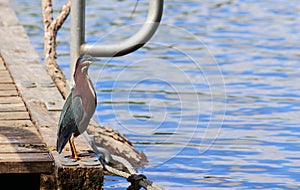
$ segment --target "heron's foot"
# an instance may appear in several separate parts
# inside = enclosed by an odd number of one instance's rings
[[[73,158],[77,160],[80,160],[79,156],[76,154],[71,156],[73,157]]]
[[[90,153],[86,152],[82,153],[79,153],[78,156],[80,159],[85,158],[92,158],[93,157]]]
[[[92,158],[93,157],[90,153],[86,152],[82,153],[81,153],[74,155],[73,154],[65,156],[67,158],[79,160],[86,158]]]

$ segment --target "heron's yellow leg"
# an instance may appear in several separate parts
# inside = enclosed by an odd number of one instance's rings
[[[74,158],[78,160],[79,158],[77,154],[77,153],[74,142],[74,137],[72,136],[69,141],[71,149],[72,155]]]

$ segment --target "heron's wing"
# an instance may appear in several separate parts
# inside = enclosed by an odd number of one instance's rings
[[[74,114],[75,120],[77,127],[79,127],[81,126],[81,123],[83,119],[84,115],[84,111],[82,103],[82,100],[80,96],[75,96],[73,99],[72,109]],[[79,132],[81,130],[78,128]]]
[[[62,123],[66,114],[66,112],[68,112],[72,103],[72,95],[73,91],[71,91],[71,92],[67,98],[64,104],[63,108],[61,112],[58,126],[61,126]]]
[[[73,105],[72,98],[72,91],[67,98],[63,107],[60,117],[58,127],[59,127],[57,135],[57,142],[56,146],[58,152],[60,153],[70,138],[72,134],[76,129],[77,128],[76,126],[75,117],[72,108],[72,103]]]

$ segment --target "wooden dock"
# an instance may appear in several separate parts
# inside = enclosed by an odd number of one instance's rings
[[[46,173],[51,173],[53,170],[53,166],[54,162],[53,158],[47,149],[47,147],[43,141],[37,129],[32,122],[25,106],[24,102],[20,96],[7,68],[6,68],[2,59],[0,59],[0,173],[2,174],[0,178],[2,184],[5,182],[11,181],[11,178],[17,177],[17,179],[21,179],[21,182],[15,185],[21,184],[27,187],[36,189],[40,185],[39,174]],[[5,184],[9,187],[12,185]]]
[[[60,112],[64,102],[63,98],[43,66],[38,55],[32,46],[24,29],[17,18],[8,1],[9,0],[0,0],[0,106],[0,180],[1,186],[6,185],[11,189],[102,189],[103,183],[103,167],[99,164],[87,164],[82,161],[77,161],[75,166],[69,166],[62,163],[61,158],[71,154],[67,146],[60,156],[55,149],[57,128]],[[87,152],[92,150],[85,138],[81,136],[74,141],[79,152]]]

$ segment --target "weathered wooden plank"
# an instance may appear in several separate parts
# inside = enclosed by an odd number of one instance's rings
[[[25,152],[34,153],[47,153],[48,151],[45,144],[0,144],[0,154],[9,153],[27,153]]]
[[[18,39],[19,37],[26,38],[26,34],[23,30],[19,30],[12,36],[0,32],[0,84],[0,174],[7,173],[33,173],[37,174],[44,173],[52,174],[54,170],[53,158],[42,141],[42,139],[35,125],[34,126],[22,100],[19,96],[14,80],[10,76],[5,59],[14,60],[16,64],[22,64],[26,67],[30,64],[30,60],[25,60],[19,57],[20,55],[32,57],[32,54],[27,50],[35,52],[32,46],[27,44],[23,44]],[[14,27],[23,29],[9,4],[9,1],[5,0],[0,3],[1,10],[0,13],[0,31],[5,33],[11,29],[14,31]],[[27,80],[31,80],[30,73],[26,73]],[[19,71],[18,74],[23,75],[25,71]],[[18,82],[21,87],[24,80]]]
[[[8,84],[10,83],[0,83],[0,90],[16,90],[16,86],[12,83]]]
[[[32,128],[36,129],[33,125],[32,121],[28,119],[29,120],[0,120],[0,127],[9,127],[20,128],[24,128],[30,130]]]
[[[6,68],[3,64],[2,65],[0,61],[0,70],[6,70]]]
[[[5,78],[3,77],[9,78],[12,82],[12,78],[11,78],[8,70],[0,70],[0,78]]]
[[[53,160],[52,156],[47,153],[31,153],[28,152],[24,153],[0,153],[0,174],[7,173],[49,173],[53,172]]]
[[[7,104],[1,104],[0,102],[0,112],[17,112],[24,111],[25,113],[26,109],[26,108],[23,102],[19,103],[15,103]]]
[[[3,60],[0,58],[0,70],[7,70],[7,69],[4,64]]]
[[[8,70],[6,69],[4,70],[0,70],[0,77],[5,76],[9,76],[7,77],[11,78]],[[1,65],[2,65],[2,64],[1,63]]]
[[[19,103],[23,103],[22,99],[20,97],[16,96],[12,96],[10,97],[0,97],[0,104],[4,104]]]
[[[30,119],[29,114],[26,112],[0,112],[0,120],[26,120]]]
[[[37,144],[42,143],[42,141],[37,134],[32,133],[28,133],[24,135],[22,134],[0,134],[0,144],[5,144],[10,143],[10,144],[14,143],[25,144]]]
[[[13,82],[9,77],[1,76],[0,74],[0,83],[7,84],[12,84]],[[1,70],[0,69],[0,71],[1,71]]]
[[[44,153],[13,153],[10,153],[6,154],[0,154],[0,162],[6,162],[11,161],[20,162],[24,161],[28,162],[43,161],[47,161],[52,157],[48,155],[50,154]]]
[[[28,125],[12,126],[7,125],[5,126],[1,126],[1,122],[0,125],[0,135],[7,135],[5,136],[12,134],[10,135],[15,135],[20,134],[24,136],[28,134],[33,134],[33,133],[39,136],[39,134],[37,130],[34,126],[29,127]],[[2,143],[1,141],[0,144]]]
[[[18,92],[14,89],[15,90],[0,90],[0,97],[7,97],[14,96],[18,96]]]
[[[13,83],[13,81],[10,75],[8,70],[0,70],[0,83]]]

